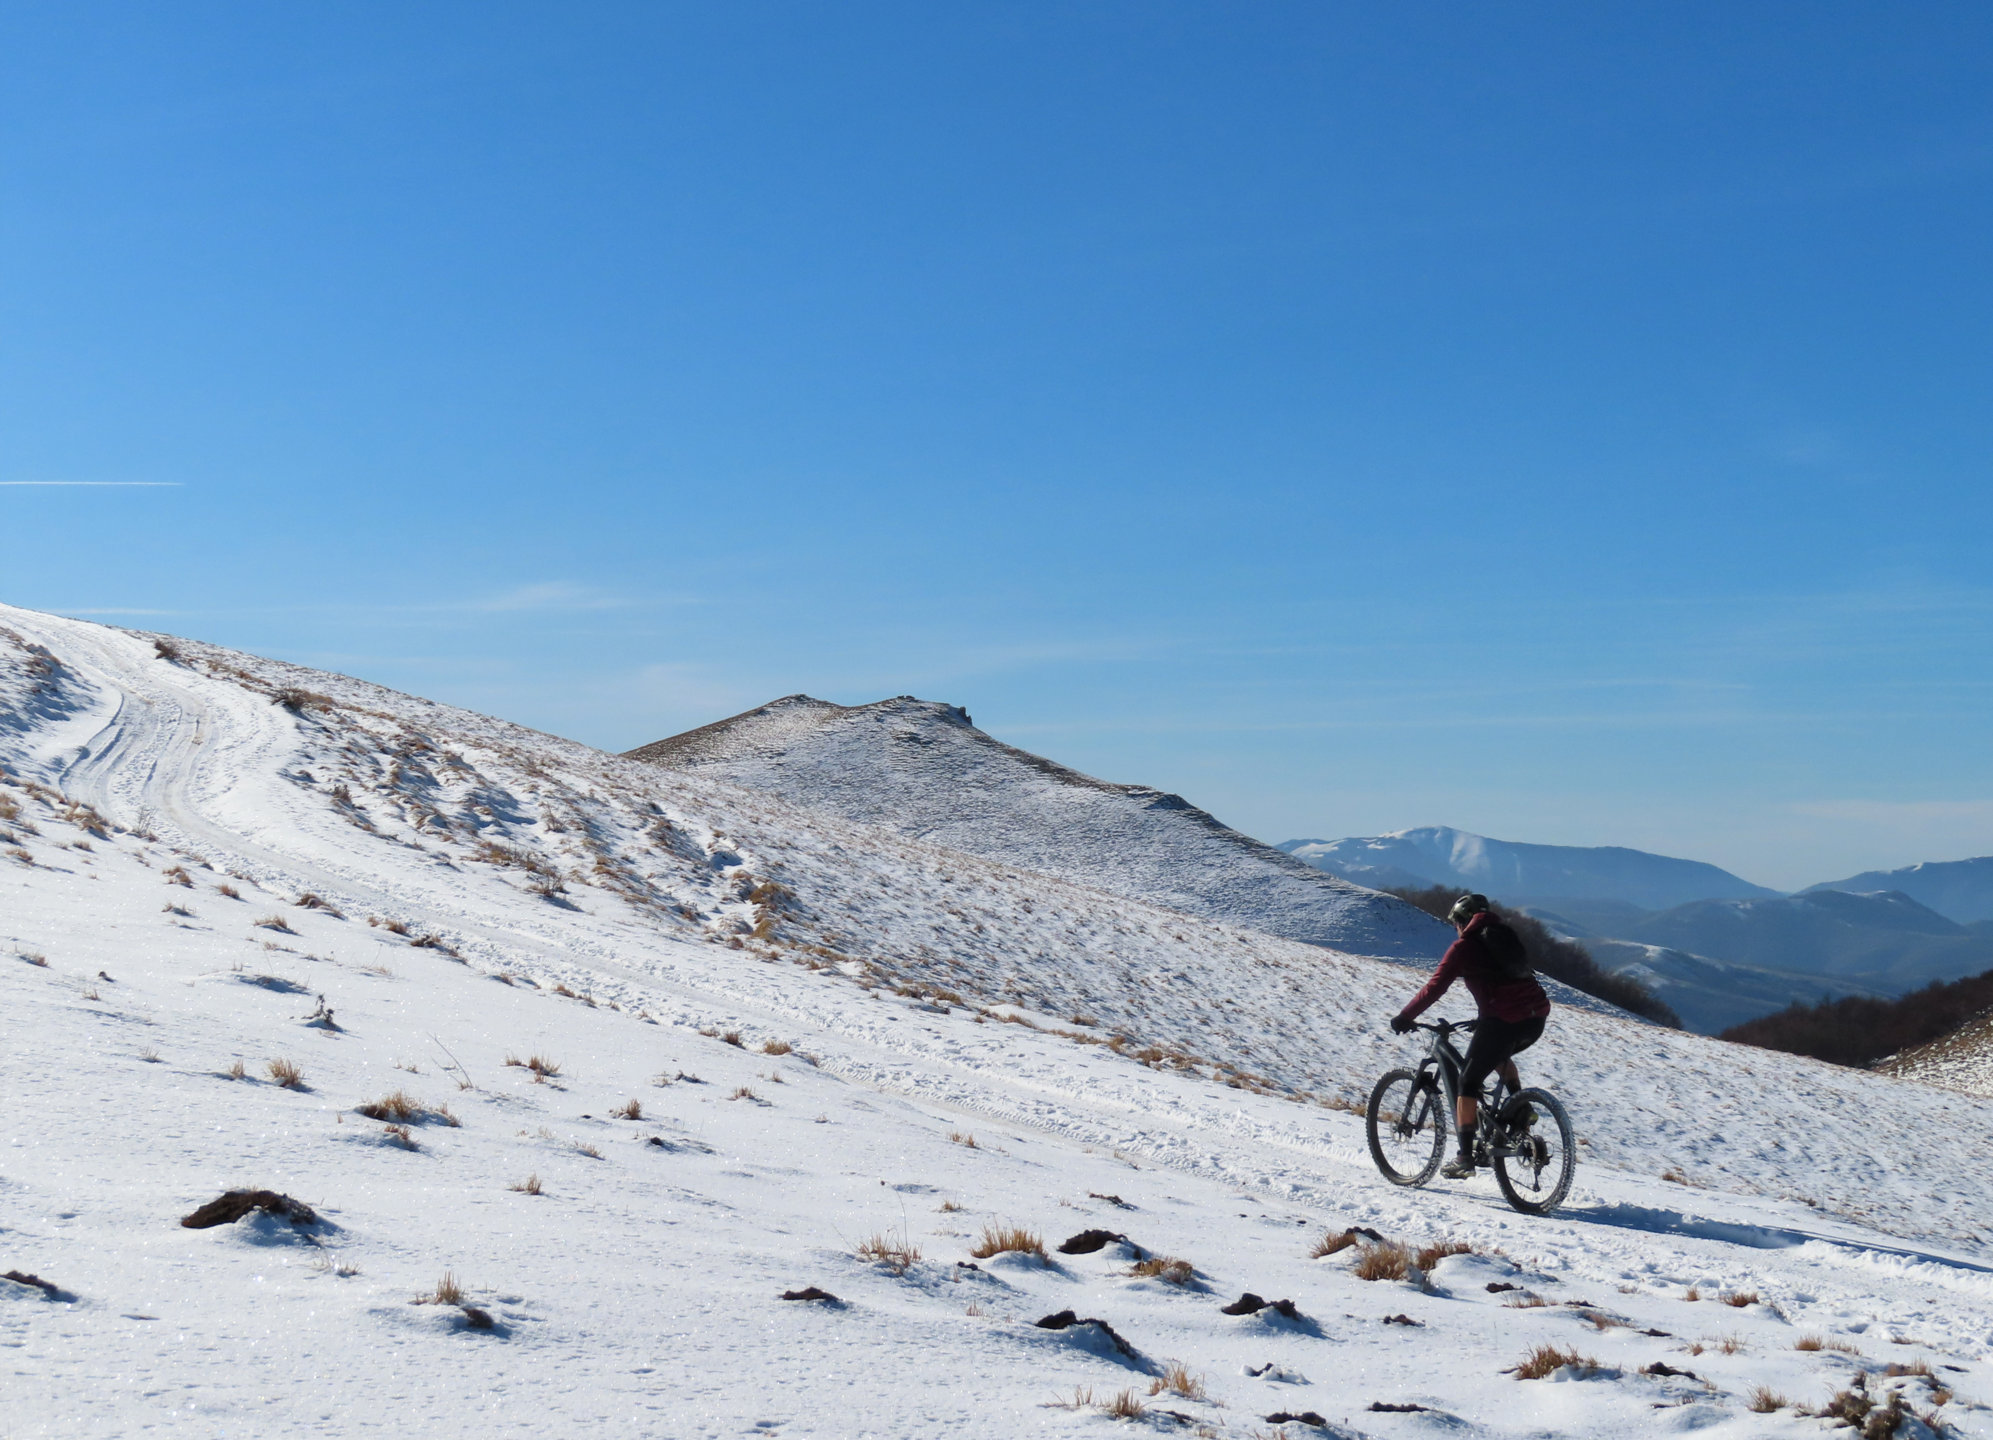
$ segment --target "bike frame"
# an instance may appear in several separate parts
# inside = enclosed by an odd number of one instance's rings
[[[1478,1021],[1452,1022],[1441,1020],[1433,1024],[1417,1023],[1417,1028],[1431,1031],[1433,1037],[1416,1073],[1421,1086],[1436,1089],[1444,1096],[1444,1122],[1451,1133],[1466,1059],[1451,1043],[1453,1033],[1474,1030]],[[1506,1083],[1498,1068],[1492,1075],[1493,1091],[1485,1097],[1478,1095],[1477,1136],[1492,1152],[1507,1156],[1517,1154],[1515,1147],[1499,1143],[1494,1118],[1514,1092],[1505,1095]]]

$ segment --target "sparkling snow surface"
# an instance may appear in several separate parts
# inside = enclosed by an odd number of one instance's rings
[[[0,1281],[0,1384],[6,1435],[937,1436],[1326,1433],[1270,1414],[1317,1412],[1338,1435],[1816,1435],[1826,1422],[1747,1408],[1757,1386],[1817,1406],[1863,1369],[1958,1430],[1993,1436],[1992,1101],[1721,1044],[1565,1004],[1525,1073],[1566,1097],[1586,1146],[1572,1198],[1548,1220],[1515,1215],[1487,1179],[1406,1193],[1376,1176],[1347,1102],[1413,1050],[1382,1027],[1420,974],[1166,911],[331,676],[179,641],[179,660],[159,658],[150,637],[0,608],[0,952],[7,1159],[0,1167],[0,1266],[59,1288]],[[1056,1242],[1094,1226],[1196,1267],[1188,1286],[1131,1275],[1131,1252],[968,1261],[983,1226],[1016,1224]],[[1312,1261],[1312,1242],[1355,1224],[1410,1245],[1465,1242],[1420,1284],[1355,1278],[1356,1248]],[[313,1205],[324,1223],[307,1233],[266,1216],[194,1231],[177,1220],[228,1188],[273,1188]],[[1598,1362],[1526,1382],[1504,1372],[1544,1342]],[[403,1142],[354,1108],[400,1089],[419,1107]],[[1030,1322],[1063,1309],[1108,1321],[1138,1354],[1125,1359],[1092,1327],[1044,1331]],[[1126,1390],[1150,1409],[1132,1423],[1059,1403]],[[1302,1320],[1218,1313],[1243,1290],[1296,1303]],[[921,1252],[903,1275],[853,1253],[875,1235]],[[451,1271],[494,1328],[424,1297]],[[1205,1399],[1149,1390],[1170,1361],[1203,1378]],[[302,1070],[301,1089],[274,1082],[276,1059]],[[842,1303],[780,1301],[813,1285]],[[1860,1351],[1795,1349],[1810,1334]],[[510,1059],[558,1062],[544,1082]],[[1933,1378],[1881,1375],[1922,1360]],[[1657,1361],[1699,1378],[1641,1375]]]

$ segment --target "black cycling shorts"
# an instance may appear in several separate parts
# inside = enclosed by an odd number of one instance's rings
[[[1535,1043],[1543,1033],[1547,1017],[1536,1017],[1522,1021],[1510,1022],[1484,1015],[1480,1018],[1465,1056],[1460,1093],[1465,1096],[1477,1096],[1489,1075],[1503,1063]]]

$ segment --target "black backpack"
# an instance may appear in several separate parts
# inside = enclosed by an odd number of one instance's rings
[[[1533,978],[1535,972],[1522,941],[1513,928],[1499,919],[1492,918],[1478,933],[1484,954],[1497,978],[1507,983]]]

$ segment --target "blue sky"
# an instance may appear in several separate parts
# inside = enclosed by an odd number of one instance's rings
[[[798,690],[850,704],[902,692],[963,704],[992,733],[1106,777],[1171,787],[1269,841],[1445,823],[1517,840],[1638,846],[1714,860],[1763,883],[1797,885],[1870,867],[1993,852],[1992,486],[1993,13],[1980,6],[1112,4],[482,4],[11,5],[0,16],[0,599],[285,655],[620,749]]]

